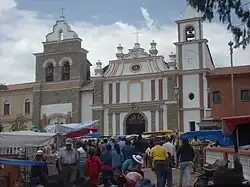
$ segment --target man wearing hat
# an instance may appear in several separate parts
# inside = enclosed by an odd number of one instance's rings
[[[79,155],[78,151],[74,148],[73,141],[72,139],[68,138],[67,138],[65,142],[66,145],[59,151],[58,159],[58,163],[60,174],[60,176],[63,187],[72,187],[77,178],[77,172],[79,168]]]

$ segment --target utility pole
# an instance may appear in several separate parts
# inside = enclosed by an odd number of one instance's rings
[[[233,66],[234,68],[233,59],[233,46],[234,44],[231,40],[228,44],[230,49],[230,56],[231,72],[231,86],[232,102],[232,116],[235,116],[236,115],[235,108],[235,97],[234,82],[234,73]]]

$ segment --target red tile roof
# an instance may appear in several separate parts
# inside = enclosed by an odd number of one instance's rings
[[[18,90],[29,89],[33,87],[34,82],[29,82],[31,83],[27,83],[15,84],[7,85],[8,89],[9,90],[1,90],[4,91],[13,91]]]
[[[232,71],[232,68],[230,67],[223,67],[221,68],[216,68],[209,73],[210,76],[225,75],[230,75]],[[236,74],[245,74],[250,73],[250,65],[247,65],[243,66],[234,66],[233,69],[233,73]]]

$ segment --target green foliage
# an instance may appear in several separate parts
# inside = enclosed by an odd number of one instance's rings
[[[26,128],[28,127],[24,124],[27,122],[25,118],[22,114],[19,114],[14,121],[10,129],[12,131],[20,131],[28,129]]]
[[[220,22],[224,23],[222,24],[227,24],[227,29],[232,32],[236,45],[236,46],[240,46],[241,44],[244,49],[249,44],[250,40],[250,11],[248,10],[246,5],[250,4],[250,2],[244,4],[243,5],[242,0],[187,0],[193,7],[197,9],[197,11],[202,13],[204,19],[209,21],[213,20],[216,13],[218,14]],[[235,24],[231,23],[233,22],[233,17],[237,18],[238,23]]]
[[[3,84],[0,84],[0,91],[3,90],[8,90],[8,89],[7,85]]]

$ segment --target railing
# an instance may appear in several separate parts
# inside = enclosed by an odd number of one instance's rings
[[[217,160],[229,160],[229,166],[230,168],[234,167],[233,164],[233,157],[235,153],[234,152],[234,148],[222,147],[208,147],[204,149],[205,153],[204,155],[205,159],[205,163],[212,164]],[[250,181],[250,150],[243,150],[238,153],[237,154],[242,165],[243,169],[244,177]]]
[[[0,156],[3,155],[1,156],[6,155],[19,155],[22,149],[23,150],[25,151],[23,153],[28,156],[31,156],[35,154],[37,150],[37,148],[30,147],[26,148],[18,147],[7,147],[9,148],[0,147]]]

